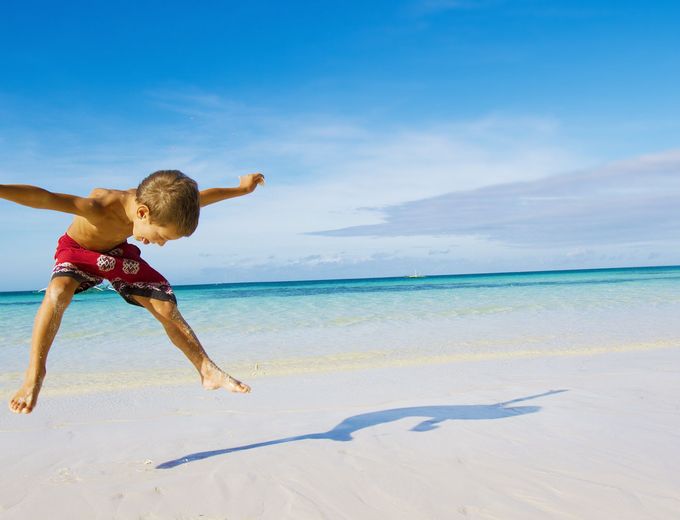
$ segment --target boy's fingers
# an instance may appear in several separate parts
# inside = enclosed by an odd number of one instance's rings
[[[260,185],[264,185],[265,183],[265,177],[261,173],[258,173],[254,174],[249,174],[237,177],[240,179],[238,180],[240,180],[245,177],[251,177],[256,184]]]

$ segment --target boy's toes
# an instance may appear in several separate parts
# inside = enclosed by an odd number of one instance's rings
[[[249,393],[251,390],[250,386],[236,379],[229,375],[226,375],[226,385],[232,392],[243,393]]]
[[[248,393],[251,391],[251,387],[243,382],[234,380],[232,383],[232,391],[238,392],[241,393]]]
[[[27,414],[31,412],[33,408],[32,403],[27,402],[25,399],[12,399],[9,403],[9,407],[12,412],[19,414]]]

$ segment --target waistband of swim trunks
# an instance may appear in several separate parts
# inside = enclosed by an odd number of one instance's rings
[[[83,246],[74,239],[66,232],[59,238],[58,242],[60,245],[73,248],[77,248],[90,251],[91,250]],[[112,247],[106,251],[97,251],[104,253],[127,244],[129,242],[125,241]]]

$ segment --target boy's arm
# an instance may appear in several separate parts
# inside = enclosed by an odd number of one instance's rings
[[[79,215],[85,217],[93,216],[99,213],[101,206],[95,199],[89,198],[85,198],[67,194],[55,193],[49,191],[35,186],[25,185],[0,185],[0,197],[22,205],[40,209],[46,209]]]
[[[200,206],[203,207],[207,205],[227,199],[236,197],[248,194],[254,191],[258,184],[264,184],[265,179],[261,173],[244,175],[240,177],[240,183],[239,187],[233,188],[212,188],[200,191]]]

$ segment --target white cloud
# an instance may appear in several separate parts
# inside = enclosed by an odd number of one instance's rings
[[[671,151],[663,154],[648,156],[569,174],[554,175],[530,181],[507,183],[470,190],[458,191],[384,207],[379,211],[385,222],[317,232],[325,236],[375,236],[450,235],[475,236],[513,246],[533,247],[617,244],[663,241],[680,236],[680,221],[677,217],[677,202],[680,197],[680,151]]]

